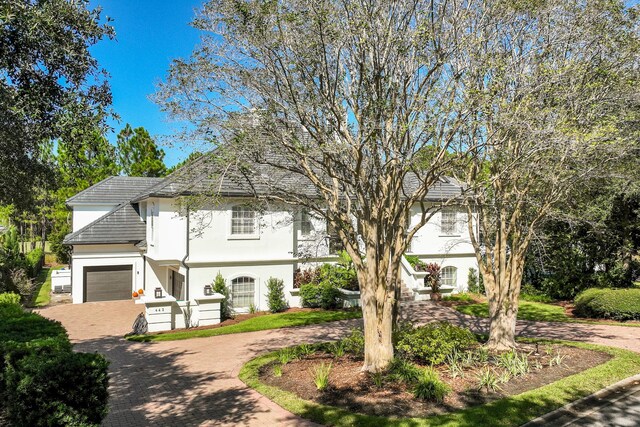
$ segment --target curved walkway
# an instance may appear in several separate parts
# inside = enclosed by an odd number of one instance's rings
[[[62,321],[78,351],[96,351],[105,355],[111,361],[110,410],[104,425],[113,426],[129,426],[258,425],[301,426],[314,424],[297,417],[245,386],[237,377],[242,365],[257,354],[298,343],[320,341],[338,338],[362,322],[356,320],[344,321],[298,328],[264,331],[178,341],[151,343],[133,343],[120,338],[129,328],[141,307],[128,301],[56,306],[40,310],[42,315]],[[529,322],[519,322],[518,329],[520,335],[567,339],[615,346],[640,352],[640,328],[580,324]],[[479,332],[486,331],[487,320],[470,317],[444,307],[426,303],[408,305],[404,309],[404,317],[417,322],[436,320],[448,320]]]

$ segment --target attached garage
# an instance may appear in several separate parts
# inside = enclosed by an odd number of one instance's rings
[[[100,266],[84,267],[83,275],[84,289],[84,302],[105,301],[130,299],[133,286],[133,270],[132,265],[109,265],[107,266]]]

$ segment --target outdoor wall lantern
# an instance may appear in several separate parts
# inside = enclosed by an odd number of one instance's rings
[[[155,298],[161,298],[163,297],[162,293],[162,289],[161,287],[157,287],[155,288],[155,292],[154,294]]]
[[[208,284],[204,286],[204,294],[207,296],[209,296],[213,294],[212,286],[209,284]]]

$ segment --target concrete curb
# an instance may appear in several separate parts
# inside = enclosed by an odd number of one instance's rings
[[[596,392],[539,417],[524,424],[520,427],[557,426],[564,426],[580,418],[597,411],[608,404],[619,400],[634,392],[640,388],[640,374],[638,374],[620,381]]]

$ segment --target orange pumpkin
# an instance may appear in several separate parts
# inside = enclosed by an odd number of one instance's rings
[[[133,297],[135,298],[139,296],[138,294],[139,293],[134,291],[132,294]]]
[[[138,293],[140,296],[144,295],[144,291],[143,289],[139,289],[138,292]]]

